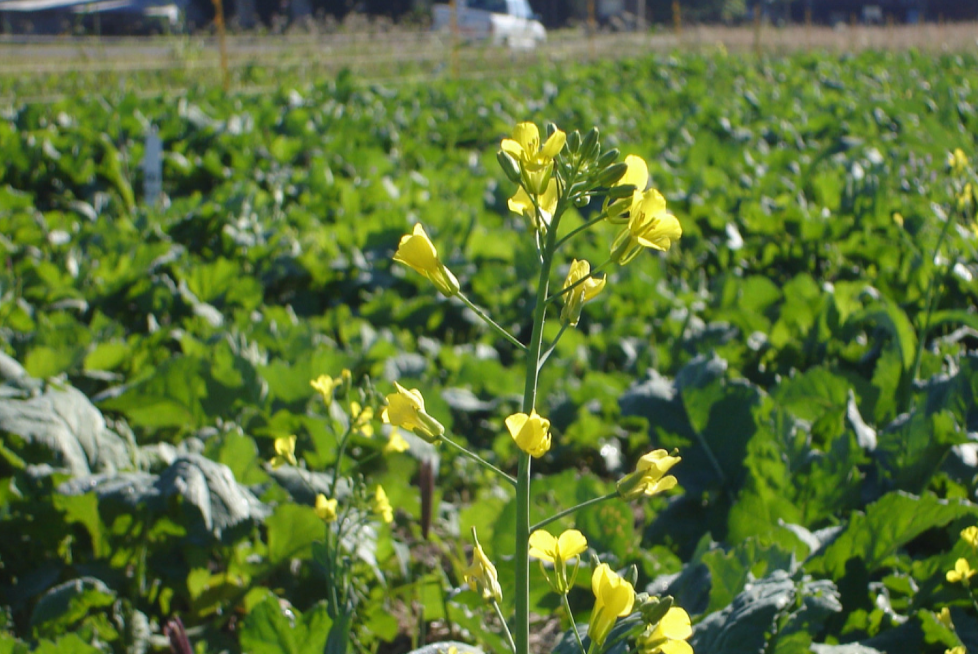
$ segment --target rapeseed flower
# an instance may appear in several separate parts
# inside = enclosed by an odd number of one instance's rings
[[[374,413],[372,407],[362,407],[357,401],[352,401],[350,404],[352,423],[352,430],[359,433],[367,438],[371,438],[374,434],[374,429],[371,423],[374,417]]]
[[[520,449],[536,458],[542,457],[551,448],[551,437],[549,433],[550,421],[540,416],[533,409],[530,415],[522,413],[514,414],[506,418],[505,423],[510,434]]]
[[[682,230],[677,218],[667,212],[665,198],[655,188],[643,193],[636,193],[630,206],[627,225],[617,235],[611,247],[612,258],[620,264],[626,264],[644,248],[667,251],[673,242],[681,237]]]
[[[335,389],[344,381],[340,378],[335,379],[327,375],[321,375],[309,384],[320,393],[326,406],[330,406],[332,402]]]
[[[421,224],[419,223],[414,226],[413,232],[402,237],[399,243],[398,249],[394,256],[394,260],[410,267],[427,278],[441,292],[447,296],[453,296],[458,294],[460,290],[459,282],[452,272],[439,260],[436,249]]]
[[[566,289],[574,285],[572,290],[565,294],[565,303],[560,316],[561,322],[574,327],[578,324],[584,303],[593,299],[602,291],[606,284],[605,276],[599,279],[589,276],[591,271],[589,262],[575,259],[572,263],[562,288]]]
[[[670,489],[676,486],[678,480],[673,476],[665,474],[676,464],[681,461],[681,457],[669,455],[665,449],[657,449],[643,456],[639,459],[634,472],[627,475],[618,481],[617,488],[619,496],[627,500],[635,499],[641,496],[652,496]]]
[[[532,198],[522,186],[516,191],[515,195],[508,200],[508,207],[512,211],[530,218],[533,227],[539,231],[545,232],[549,226],[558,203],[558,186],[555,179],[551,179],[543,193]],[[540,209],[539,223],[536,207]],[[537,205],[534,206],[534,199]]]
[[[548,532],[543,530],[534,531],[529,538],[529,556],[554,564],[554,579],[547,578],[556,592],[565,595],[573,584],[573,579],[568,580],[566,570],[566,563],[583,553],[587,548],[587,540],[579,530],[571,529],[563,532],[560,536],[556,538]]]
[[[316,495],[315,504],[315,511],[318,517],[328,523],[333,522],[337,520],[337,499],[327,499],[325,495],[320,493]]]
[[[636,640],[641,654],[692,654],[693,649],[686,641],[692,634],[690,619],[686,611],[678,607],[671,607],[654,628],[650,625]]]
[[[375,492],[374,503],[373,501],[375,511],[382,519],[385,523],[390,524],[393,520],[393,509],[390,503],[387,495],[382,486],[378,485]]]
[[[974,549],[978,548],[978,526],[971,526],[964,529],[960,532],[960,537]]]
[[[977,571],[972,569],[968,561],[964,558],[960,558],[956,561],[954,569],[947,572],[946,577],[947,581],[951,583],[962,583],[966,586],[970,586],[970,579]]]
[[[275,439],[274,444],[274,449],[276,454],[270,461],[271,468],[277,468],[286,463],[296,466],[297,462],[294,452],[297,439],[296,435],[292,435],[287,437],[280,437]]]
[[[394,382],[397,392],[386,396],[387,406],[383,409],[381,417],[384,422],[401,428],[408,429],[429,443],[436,443],[445,432],[444,426],[425,411],[424,398],[418,389],[409,390]]]
[[[555,158],[563,148],[566,141],[566,134],[559,129],[554,131],[542,146],[538,127],[533,122],[521,122],[516,125],[511,139],[503,139],[500,146],[502,150],[514,158],[519,164],[524,185],[529,193],[542,196],[547,188],[552,176]]]
[[[404,438],[396,427],[391,430],[388,441],[383,450],[385,454],[400,453],[410,450],[409,443]]]
[[[618,617],[623,617],[629,615],[633,607],[635,595],[633,586],[614,572],[607,564],[601,563],[594,571],[592,575],[592,590],[596,599],[589,622],[588,635],[592,641],[598,645],[602,645],[613,627]]]
[[[475,528],[473,526],[472,531],[474,542],[472,564],[464,571],[464,579],[472,590],[477,592],[481,589],[482,596],[486,601],[493,599],[498,602],[502,600],[502,592],[498,580],[497,572],[495,567],[485,554],[478,540]]]

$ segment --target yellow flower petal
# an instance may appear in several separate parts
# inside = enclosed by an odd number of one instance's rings
[[[327,499],[324,494],[317,494],[315,502],[315,511],[318,517],[328,523],[333,522],[337,519],[337,505],[338,503],[336,499]]]
[[[615,183],[615,186],[631,185],[635,186],[638,192],[644,192],[648,186],[649,178],[648,166],[642,158],[634,155],[627,155],[624,161],[627,167],[626,172],[619,181]]]
[[[512,415],[505,419],[505,423],[512,437],[520,449],[536,458],[542,457],[551,447],[551,438],[549,433],[550,421],[538,415],[534,410],[530,415],[520,413]]]

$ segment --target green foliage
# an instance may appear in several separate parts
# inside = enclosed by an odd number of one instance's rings
[[[267,95],[243,96],[200,87],[177,100],[146,99],[107,83],[105,91],[43,105],[17,104],[0,116],[0,442],[0,651],[131,651],[172,614],[181,614],[201,651],[288,652],[342,650],[348,634],[367,652],[402,646],[421,631],[503,649],[505,642],[486,632],[479,595],[461,589],[466,556],[457,539],[475,525],[492,560],[512,555],[514,493],[444,447],[383,456],[386,432],[351,437],[346,475],[385,484],[397,511],[392,527],[370,523],[343,544],[360,603],[352,625],[325,609],[324,523],[311,508],[318,492],[352,493],[329,475],[351,400],[375,406],[394,380],[423,390],[430,411],[471,449],[511,473],[517,457],[501,420],[518,407],[523,373],[512,347],[456,302],[431,293],[424,279],[389,262],[400,236],[421,218],[471,299],[524,341],[530,324],[533,244],[525,223],[509,214],[494,152],[516,120],[552,121],[566,129],[601,127],[604,139],[643,156],[685,233],[670,253],[609,270],[609,293],[586,307],[578,330],[566,332],[540,382],[540,410],[553,420],[554,449],[535,465],[533,520],[605,492],[651,447],[679,448],[679,493],[635,506],[607,502],[556,523],[583,530],[595,551],[620,569],[637,563],[640,588],[671,595],[694,616],[696,651],[941,653],[954,643],[932,613],[949,604],[957,631],[970,646],[978,627],[964,592],[943,576],[965,552],[958,532],[976,522],[973,435],[978,429],[974,212],[960,209],[945,158],[956,146],[975,159],[976,56],[867,52],[857,56],[811,53],[761,60],[721,55],[649,56],[623,62],[533,67],[518,81],[380,86],[345,77],[296,88],[288,78]],[[164,140],[164,205],[143,207],[138,162],[150,123]],[[346,368],[362,392],[324,405],[308,381]],[[270,470],[273,439],[295,433],[304,469]],[[431,534],[421,538],[420,460],[436,472]],[[585,565],[569,598],[577,621],[586,621],[591,600]],[[557,613],[555,599],[534,567],[532,607],[540,616]],[[604,260],[608,242],[590,234],[567,255]],[[575,225],[594,217],[595,205],[566,214]]]

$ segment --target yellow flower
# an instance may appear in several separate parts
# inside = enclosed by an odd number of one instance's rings
[[[648,186],[649,178],[649,173],[647,164],[642,158],[635,155],[627,155],[624,161],[627,167],[625,174],[613,186],[633,185],[639,193],[644,192]]]
[[[961,531],[960,534],[961,538],[966,542],[974,549],[978,548],[978,526],[970,526]]]
[[[411,448],[408,443],[400,433],[396,427],[391,430],[388,441],[383,450],[385,454],[400,453],[407,451]]]
[[[675,477],[665,475],[674,465],[680,461],[681,457],[669,455],[665,449],[657,449],[641,457],[636,466],[636,470],[618,481],[617,488],[619,496],[627,500],[635,499],[643,495],[650,496],[666,491],[676,486],[677,482]]]
[[[560,318],[563,323],[573,326],[578,324],[584,303],[590,301],[602,291],[606,284],[606,276],[599,279],[590,276],[590,262],[575,259],[572,263],[562,288],[566,289],[577,284],[572,290],[565,294],[565,303]]]
[[[331,405],[336,387],[340,385],[342,380],[338,378],[334,379],[326,375],[321,375],[316,379],[311,381],[310,385],[322,395],[324,402],[327,406]]]
[[[423,396],[417,388],[409,390],[394,382],[397,392],[386,396],[387,406],[383,409],[381,417],[384,422],[407,429],[411,431],[429,443],[436,443],[445,431],[444,426],[426,412]]]
[[[382,486],[378,485],[375,492],[374,503],[374,510],[379,515],[385,523],[390,524],[393,520],[393,509],[390,503],[387,495]]]
[[[373,409],[370,407],[362,407],[357,401],[351,401],[350,406],[352,423],[351,428],[354,432],[357,432],[370,439],[374,433],[374,429],[371,421],[373,418]]]
[[[447,296],[458,295],[460,288],[458,281],[452,272],[439,261],[436,249],[420,223],[414,225],[413,233],[405,235],[401,238],[398,249],[394,256],[394,260],[410,267],[427,278],[441,292]]]
[[[315,512],[321,519],[328,523],[333,522],[337,520],[337,499],[327,499],[325,495],[320,493],[316,495],[315,504]]]
[[[956,148],[948,157],[947,164],[955,174],[960,174],[964,172],[970,162],[961,148]]]
[[[901,213],[895,212],[892,217],[893,221],[900,227],[904,227],[905,220]]]
[[[956,647],[945,650],[945,654],[966,654],[966,648],[963,646],[956,646]]]
[[[606,564],[601,563],[594,571],[592,575],[592,590],[596,598],[589,623],[588,635],[595,644],[602,645],[613,627],[618,617],[628,616],[633,606],[635,594],[632,585],[618,575]]]
[[[555,575],[552,581],[548,575],[548,580],[556,592],[565,595],[573,584],[573,580],[568,581],[566,571],[566,562],[578,556],[587,549],[587,542],[580,530],[565,530],[558,538],[543,530],[534,531],[529,538],[529,556],[554,564]]]
[[[666,614],[653,629],[651,625],[637,638],[637,643],[642,654],[692,654],[693,650],[689,644],[685,642],[692,634],[690,619],[686,611],[677,607],[671,607]]]
[[[556,180],[551,178],[543,194],[533,196],[541,211],[541,223],[537,219],[537,213],[530,195],[521,187],[517,191],[513,197],[508,200],[508,206],[511,211],[529,217],[535,229],[545,232],[549,225],[558,204],[558,190]]]
[[[498,603],[502,598],[502,592],[498,580],[497,572],[495,567],[485,554],[478,540],[475,527],[472,531],[474,543],[472,564],[464,571],[464,579],[473,591],[477,591],[481,588],[482,597],[486,600],[495,599]]]
[[[666,211],[666,201],[659,191],[651,189],[643,193],[636,192],[630,207],[627,226],[620,231],[612,245],[612,258],[620,264],[626,264],[637,255],[643,247],[667,252],[673,242],[681,237],[682,229],[677,219]]]
[[[522,413],[514,414],[505,419],[505,423],[512,437],[520,449],[536,458],[542,457],[551,447],[551,437],[549,433],[550,421],[541,417],[533,410],[530,415]]]
[[[954,570],[951,570],[946,573],[946,578],[948,582],[955,583],[961,582],[966,586],[970,585],[970,578],[977,572],[971,568],[967,560],[963,558],[960,558],[956,561]]]
[[[935,617],[942,625],[948,629],[954,629],[954,627],[950,614],[948,607],[943,607],[940,612],[935,614]]]
[[[297,439],[296,435],[292,435],[287,437],[280,437],[275,439],[274,443],[274,447],[276,454],[270,461],[271,467],[277,468],[287,462],[294,466],[298,464],[294,452]]]
[[[539,130],[535,124],[530,122],[521,122],[515,126],[512,139],[503,139],[500,146],[503,151],[510,155],[519,163],[524,186],[528,192],[537,195],[543,195],[551,180],[555,157],[560,153],[566,141],[566,134],[560,130],[555,130],[541,147]]]

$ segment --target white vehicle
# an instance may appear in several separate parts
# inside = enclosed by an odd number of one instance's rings
[[[456,0],[457,25],[460,36],[467,39],[489,39],[493,45],[504,45],[516,49],[532,48],[546,40],[546,30],[532,11],[527,0]],[[452,29],[452,7],[447,4],[435,4],[432,9],[433,13],[433,29],[447,31]]]

